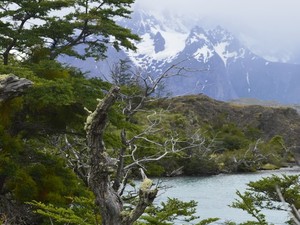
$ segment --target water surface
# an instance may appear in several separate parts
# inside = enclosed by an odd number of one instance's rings
[[[221,224],[225,221],[244,222],[248,220],[255,220],[245,212],[239,209],[230,208],[229,206],[237,197],[235,193],[238,190],[242,192],[246,189],[246,184],[251,181],[255,181],[273,174],[280,175],[280,174],[293,175],[300,173],[300,167],[294,167],[292,168],[288,168],[272,171],[260,171],[255,173],[237,174],[223,174],[207,177],[185,177],[163,178],[161,180],[162,184],[169,187],[166,191],[160,192],[157,202],[164,201],[169,197],[172,198],[177,198],[184,201],[194,200],[198,202],[197,211],[197,216],[199,216],[203,219],[211,217],[217,217],[222,219],[214,224]],[[265,212],[267,217],[268,222],[278,225],[283,225],[287,218],[287,212],[276,211],[276,212],[269,210]]]

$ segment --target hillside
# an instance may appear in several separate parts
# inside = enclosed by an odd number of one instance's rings
[[[196,175],[238,172],[245,172],[254,171],[258,169],[272,169],[288,165],[296,161],[299,162],[299,147],[300,142],[298,137],[300,132],[300,117],[296,109],[285,107],[271,107],[256,105],[244,105],[224,102],[212,99],[204,95],[192,95],[170,98],[160,99],[152,103],[148,107],[153,110],[165,110],[169,113],[168,121],[170,132],[178,133],[182,136],[192,135],[199,130],[205,141],[205,146],[201,149],[195,149],[187,153],[189,159],[179,160],[173,167],[182,167],[182,173],[186,175]],[[172,174],[172,166],[175,161],[162,163],[166,175]]]
[[[260,130],[262,134],[262,138],[268,139],[276,135],[281,135],[285,140],[288,146],[299,145],[300,143],[298,136],[300,132],[300,116],[295,109],[287,107],[273,107],[258,105],[243,105],[215,100],[205,95],[191,95],[189,96],[182,96],[169,99],[164,99],[163,101],[159,101],[158,106],[166,109],[171,106],[171,112],[179,112],[187,116],[191,120],[197,120],[199,127],[206,124],[213,126],[220,124],[232,123],[236,124],[239,128],[244,129],[249,126]]]
[[[111,109],[102,115],[110,121],[103,136],[103,142],[107,148],[107,152],[111,155],[108,174],[118,174],[113,170],[119,152],[124,151],[124,161],[130,177],[139,177],[140,162],[149,176],[208,175],[223,173],[248,172],[257,170],[278,168],[294,162],[290,146],[299,145],[298,136],[300,129],[300,118],[295,109],[282,107],[246,106],[214,100],[204,95],[195,95],[170,98],[147,98],[147,104],[131,115],[125,110],[132,110],[129,106],[140,105],[141,96],[136,94],[144,93],[143,87],[129,86],[122,86],[120,97]],[[96,79],[86,79],[75,71],[64,69],[68,76],[56,69],[53,78],[46,79],[38,77],[33,69],[4,66],[2,74],[7,74],[12,70],[35,82],[23,95],[0,103],[0,161],[2,166],[0,176],[0,205],[5,205],[8,197],[12,196],[20,206],[14,208],[13,214],[23,212],[28,206],[22,203],[31,201],[52,202],[63,205],[68,203],[64,196],[72,195],[82,197],[88,196],[87,179],[90,168],[86,163],[90,160],[90,145],[86,145],[84,129],[91,127],[89,118],[93,118],[94,113],[87,115],[85,108],[92,109],[104,106],[113,94],[109,90],[112,85]],[[27,213],[29,220],[42,218]],[[0,213],[5,213],[6,207]],[[115,86],[113,90],[120,90]],[[50,71],[45,69],[44,74]]]

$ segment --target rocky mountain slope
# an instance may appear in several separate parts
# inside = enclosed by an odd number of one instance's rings
[[[285,107],[276,106],[273,107],[257,105],[243,105],[215,100],[205,95],[201,94],[199,95],[181,96],[172,98],[168,98],[157,101],[155,107],[166,109],[169,109],[171,113],[179,113],[185,116],[189,122],[190,125],[198,128],[202,128],[207,126],[212,127],[218,127],[217,129],[227,124],[233,124],[245,132],[249,127],[253,131],[257,132],[257,139],[260,138],[267,140],[278,134],[284,138],[287,147],[293,147],[293,151],[300,152],[299,145],[300,147],[300,142],[298,137],[300,132],[300,116],[296,109]]]
[[[271,62],[264,59],[256,55],[244,46],[230,33],[221,27],[217,27],[213,29],[203,29],[200,24],[191,27],[188,22],[171,15],[167,15],[166,17],[156,16],[143,12],[139,11],[133,13],[132,20],[120,21],[121,24],[131,29],[143,39],[137,44],[138,50],[135,52],[123,50],[117,53],[113,48],[109,48],[107,60],[99,62],[89,59],[83,61],[67,58],[61,60],[80,67],[86,71],[90,71],[90,76],[99,76],[110,81],[109,71],[116,62],[120,59],[129,58],[135,67],[140,68],[145,73],[151,74],[154,76],[158,76],[166,71],[175,64],[180,70],[180,76],[175,76],[169,79],[166,83],[166,93],[170,92],[173,96],[203,93],[213,98],[221,100],[228,100],[240,98],[254,98],[264,100],[275,100],[282,103],[300,103],[300,89],[296,87],[300,82],[300,65]],[[174,70],[169,72],[177,74],[178,70]]]

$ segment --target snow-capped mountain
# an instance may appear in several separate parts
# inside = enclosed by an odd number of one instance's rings
[[[121,21],[122,25],[129,28],[143,39],[135,45],[139,48],[136,52],[126,51],[117,52],[111,48],[109,48],[107,61],[96,62],[90,59],[80,63],[82,68],[90,71],[91,76],[104,76],[109,80],[109,68],[120,59],[129,58],[135,66],[140,68],[146,73],[158,76],[173,66],[173,70],[168,72],[175,74],[180,71],[180,76],[174,76],[168,79],[166,83],[166,92],[170,92],[174,95],[196,94],[203,93],[218,100],[227,100],[239,98],[255,98],[263,100],[274,100],[285,103],[300,103],[300,90],[297,86],[300,82],[300,65],[270,62],[256,55],[244,46],[230,33],[221,27],[217,27],[213,29],[203,29],[200,24],[191,27],[189,23],[174,15],[156,16],[140,11],[136,11],[132,16],[131,20]],[[79,62],[74,62],[69,58],[64,60],[69,62],[77,66]]]

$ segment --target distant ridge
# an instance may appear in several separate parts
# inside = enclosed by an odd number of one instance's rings
[[[188,72],[183,70],[183,76],[177,76],[169,79],[166,83],[166,93],[171,93],[173,96],[195,94],[203,93],[213,98],[227,101],[240,98],[257,99],[267,101],[275,101],[283,104],[300,104],[300,65],[292,64],[270,62],[253,53],[228,31],[219,26],[212,29],[202,29],[201,24],[191,27],[187,22],[176,16],[168,15],[166,17],[154,15],[144,11],[135,11],[132,16],[131,20],[118,21],[124,26],[131,29],[141,37],[142,41],[136,44],[139,49],[135,52],[123,50],[118,52],[111,47],[109,48],[107,61],[97,61],[90,59],[83,61],[69,57],[62,57],[61,61],[80,67],[83,71],[90,71],[89,76],[97,76],[105,79],[110,80],[110,70],[113,64],[117,63],[119,59],[129,58],[134,66],[138,68],[145,73],[155,76],[159,75],[175,64],[181,62],[179,66],[188,68]]]
[[[267,101],[251,98],[239,98],[241,99],[237,99],[229,101],[229,103],[239,105],[243,105],[247,106],[254,105],[258,105],[268,107],[281,107],[292,108],[296,110],[300,115],[300,104],[283,104],[276,101]]]

